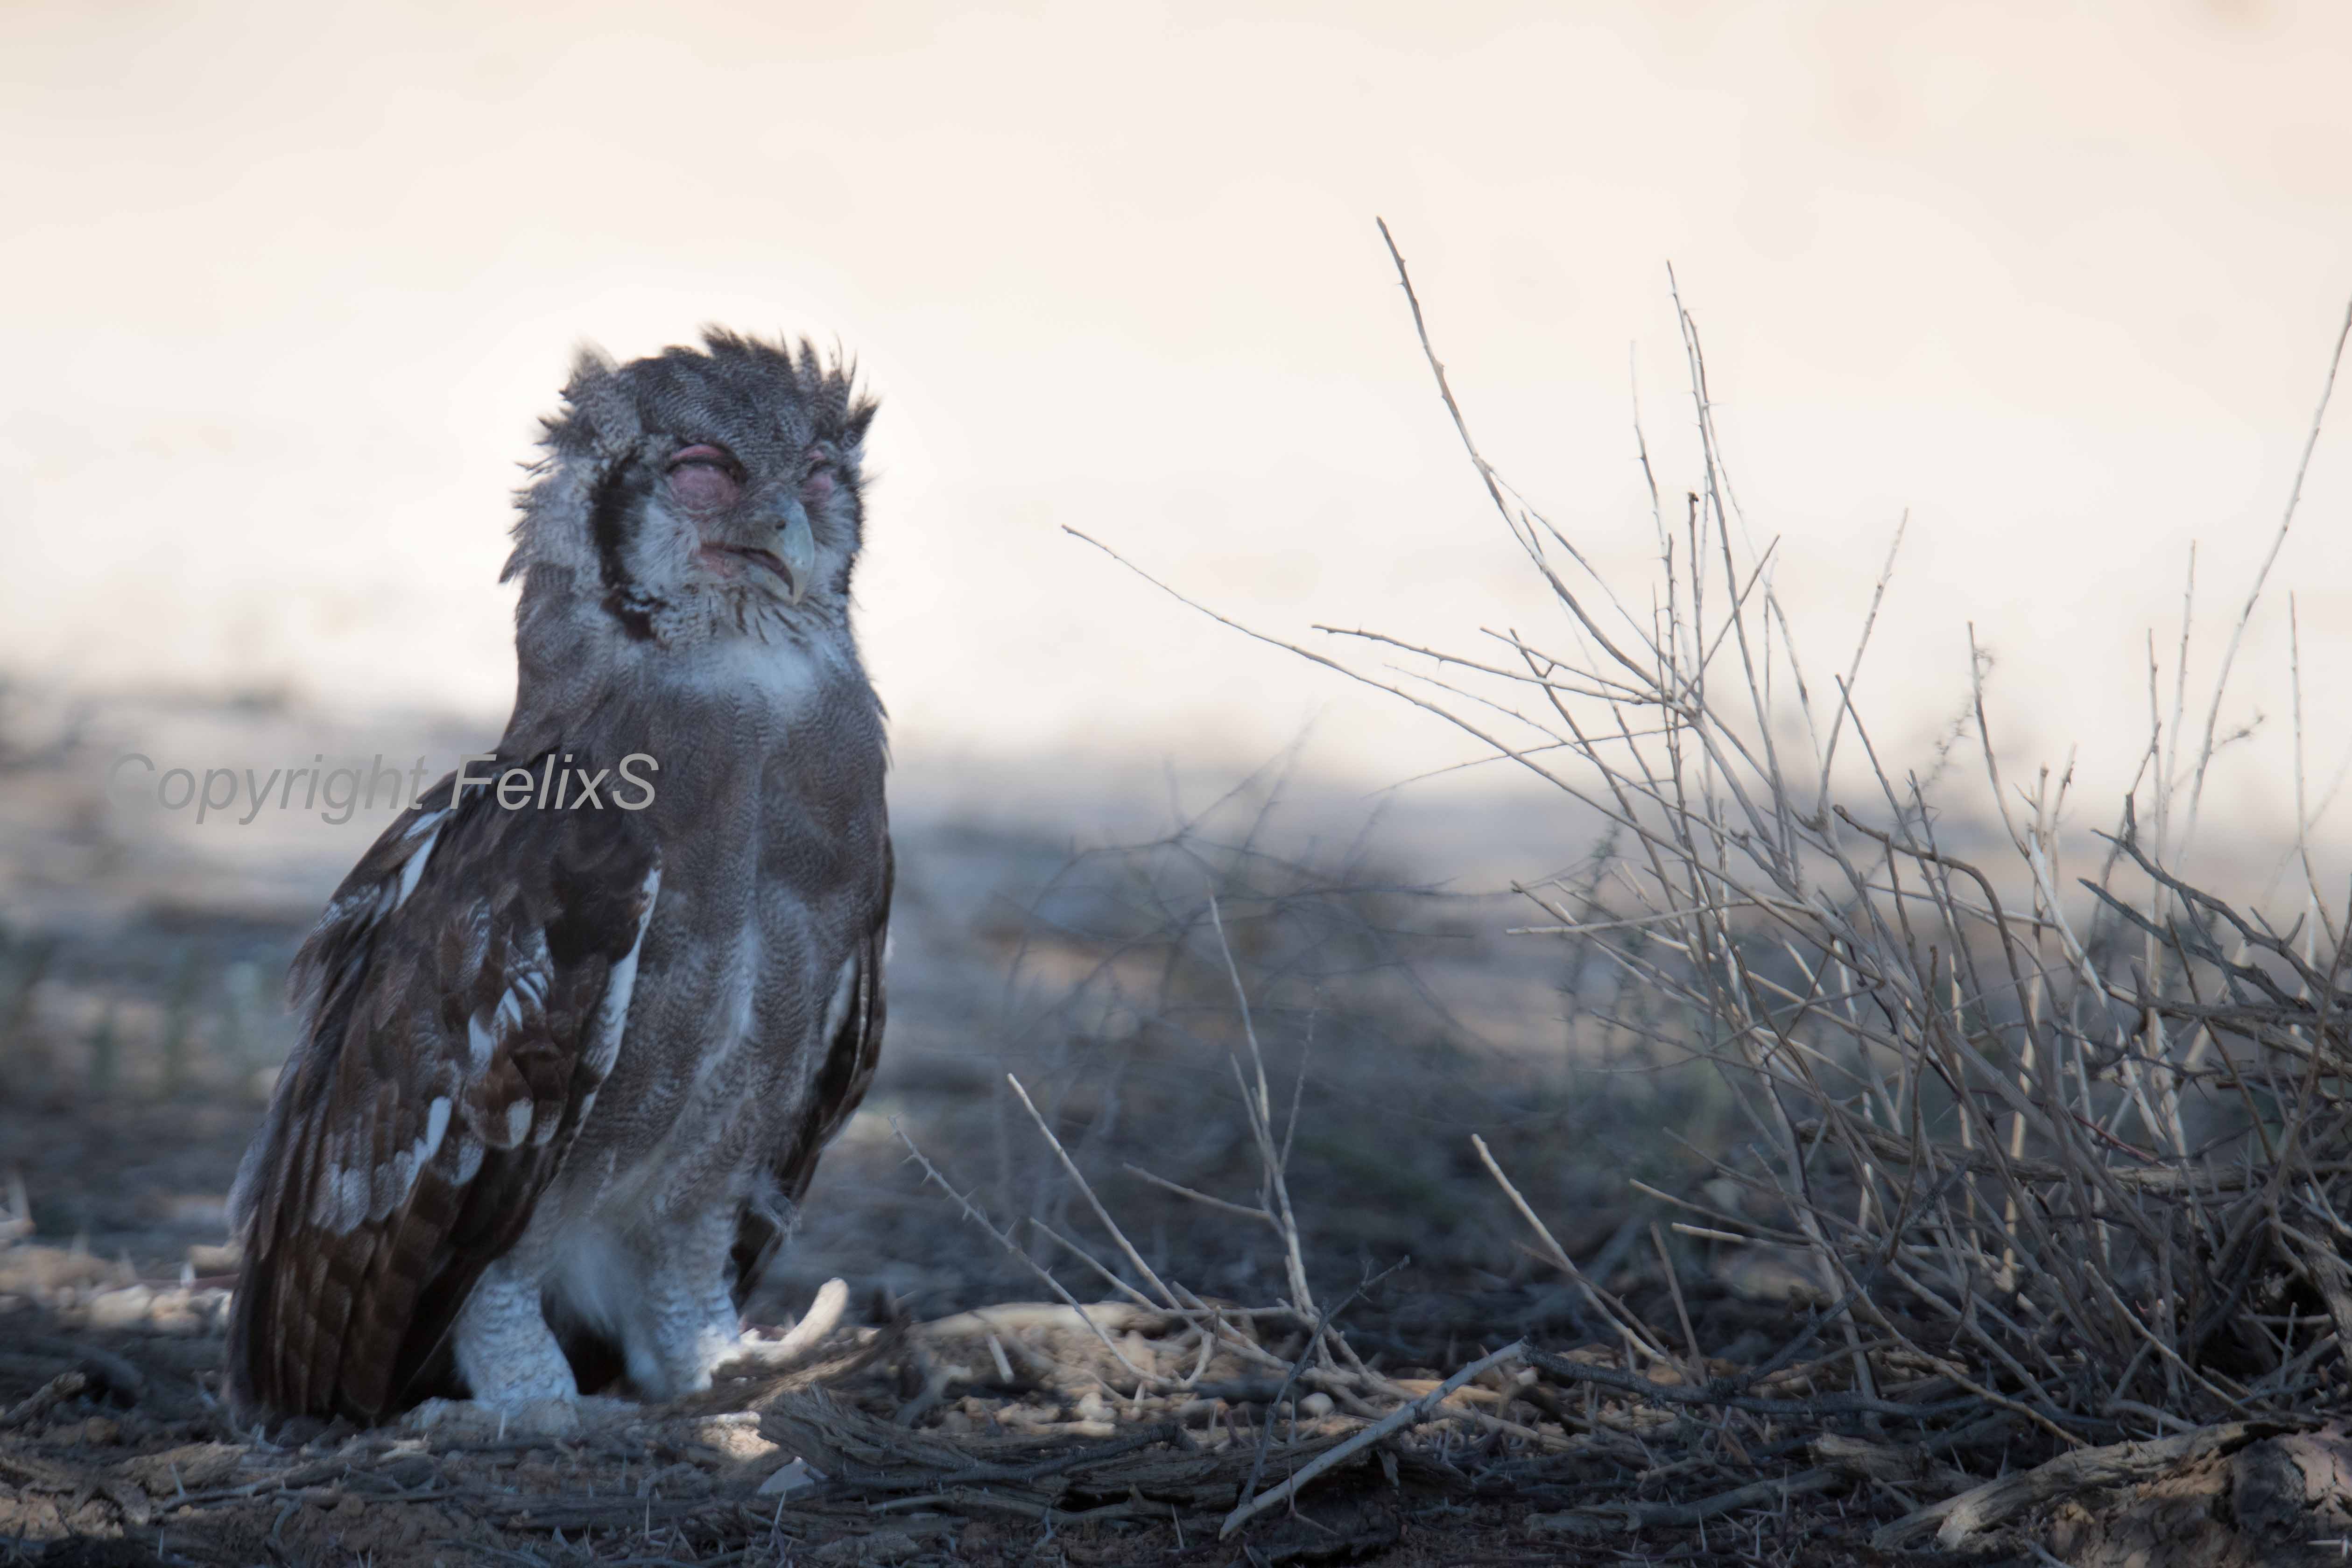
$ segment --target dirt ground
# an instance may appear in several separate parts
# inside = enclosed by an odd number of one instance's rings
[[[1219,1528],[1261,1466],[1263,1491],[1365,1425],[1327,1396],[1278,1399],[1282,1381],[1230,1351],[1206,1357],[1192,1387],[1161,1396],[1117,1395],[1118,1362],[1059,1304],[1017,1303],[920,1324],[899,1322],[838,1332],[817,1364],[790,1379],[726,1379],[708,1396],[664,1408],[617,1407],[559,1435],[522,1434],[451,1413],[432,1426],[281,1432],[272,1443],[230,1430],[216,1406],[220,1290],[132,1286],[88,1255],[37,1247],[0,1253],[0,1281],[20,1304],[39,1294],[62,1309],[17,1306],[0,1317],[0,1563],[1470,1563],[1671,1562],[1868,1563],[1885,1561],[1866,1542],[1888,1508],[1815,1491],[1684,1529],[1570,1533],[1565,1506],[1640,1486],[1639,1422],[1603,1451],[1544,1416],[1547,1396],[1503,1378],[1472,1385],[1454,1413],[1499,1412],[1486,1433],[1441,1416],[1221,1540]],[[1171,1372],[1195,1359],[1176,1319],[1116,1302],[1089,1310],[1126,1362]],[[1260,1316],[1248,1331],[1276,1357],[1296,1347],[1304,1324]],[[1428,1392],[1436,1368],[1396,1369],[1402,1388]]]

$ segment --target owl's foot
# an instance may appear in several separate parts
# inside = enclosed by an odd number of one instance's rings
[[[402,1428],[425,1437],[435,1446],[541,1440],[568,1440],[642,1415],[643,1407],[631,1401],[602,1396],[538,1398],[510,1405],[472,1400],[428,1399],[408,1412],[401,1422]]]
[[[848,1301],[848,1289],[844,1280],[831,1279],[819,1291],[801,1321],[780,1337],[769,1338],[755,1330],[744,1330],[737,1348],[721,1363],[722,1367],[764,1371],[781,1370],[797,1365],[810,1355],[837,1327]]]

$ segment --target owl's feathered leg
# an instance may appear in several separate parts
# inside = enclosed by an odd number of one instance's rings
[[[659,1402],[709,1388],[712,1371],[738,1342],[741,1322],[727,1283],[726,1262],[734,1230],[732,1209],[718,1208],[680,1224],[649,1226],[602,1253],[584,1295],[601,1304],[600,1318],[620,1343],[631,1391],[642,1399]]]
[[[454,1359],[472,1397],[463,1401],[429,1399],[409,1413],[404,1425],[447,1440],[490,1440],[520,1436],[563,1437],[635,1409],[623,1401],[581,1398],[572,1370],[545,1316],[539,1282],[520,1274],[502,1258],[487,1270],[459,1312],[453,1333]]]
[[[475,1402],[511,1408],[541,1400],[576,1401],[578,1390],[574,1376],[545,1314],[538,1281],[519,1276],[503,1258],[487,1269],[458,1314],[453,1336],[457,1364]]]
[[[736,1343],[740,1321],[726,1286],[707,1278],[698,1285],[688,1278],[674,1275],[650,1281],[642,1301],[642,1333],[632,1337],[625,1347],[630,1386],[643,1398],[658,1402],[709,1388],[712,1372]]]

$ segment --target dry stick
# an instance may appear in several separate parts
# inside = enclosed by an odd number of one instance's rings
[[[1444,664],[1456,665],[1506,680],[1604,701],[1654,705],[1665,701],[1647,685],[1639,686],[1597,673],[1578,671],[1581,678],[1596,683],[1590,690],[1553,679],[1550,673],[1523,673],[1502,666],[1493,665],[1368,629],[1344,627],[1317,622],[1310,629],[1331,635],[1360,639],[1381,644]],[[1491,632],[1486,634],[1508,643],[1511,639]],[[1554,662],[1553,669],[1570,667]]]
[[[1704,1380],[1707,1375],[1706,1362],[1687,1312],[1674,1260],[1658,1224],[1654,1220],[1648,1227],[1650,1237],[1661,1261],[1689,1354],[1688,1364],[1691,1377],[1696,1381]]]
[[[1641,916],[1597,922],[1571,923],[1551,925],[1506,928],[1505,935],[1583,936],[1604,931],[1643,926],[1664,921],[1677,921],[1692,918],[1708,911],[1695,909],[1669,909]],[[1769,907],[1768,901],[1757,899],[1728,900],[1719,907],[1724,911]],[[1512,891],[1525,895],[1556,915],[1560,912],[1523,887],[1514,884]],[[1803,906],[1782,904],[1781,908],[1812,913]]]
[[[2289,644],[2296,823],[2294,852],[2305,873],[2308,909],[2317,915],[2331,946],[2340,945],[2341,938],[2329,921],[2310,852],[2310,831],[2315,821],[2306,804],[2306,774],[2304,696],[2300,655],[2299,617],[2295,594],[2288,593]]]
[[[1873,1534],[1874,1548],[1893,1552],[1930,1525],[1937,1525],[1937,1543],[1948,1551],[1962,1549],[1973,1537],[1993,1529],[2040,1502],[2093,1488],[2128,1484],[2159,1476],[2189,1460],[2231,1453],[2257,1440],[2294,1429],[2286,1422],[2239,1422],[2204,1428],[2180,1437],[2071,1451],[2030,1470],[1994,1480],[1893,1521]]]
[[[1411,309],[1416,333],[1442,397],[1467,454],[1499,513],[1518,531],[1504,493],[1499,476],[1478,450],[1429,337],[1422,308],[1403,260],[1383,219],[1375,221],[1391,258]],[[1618,648],[1598,627],[1575,596],[1560,583],[1538,551],[1528,552],[1586,632],[1622,666],[1639,679],[1647,677],[1650,672]],[[1596,582],[1601,580],[1579,552],[1563,538],[1559,542]]]
[[[1013,1073],[1007,1072],[1006,1079],[1083,1196],[1126,1257],[1171,1309],[1178,1306],[1174,1296],[1125,1236],[1039,1112],[1025,1089]]]
[[[68,1371],[54,1377],[37,1390],[0,1415],[0,1430],[7,1430],[34,1422],[57,1406],[79,1395],[88,1386],[89,1379],[80,1371]]]
[[[1779,836],[1771,840],[1784,864],[1793,868],[1796,857],[1794,826],[1770,716],[1770,643],[1766,635],[1766,664],[1759,683],[1743,610],[1745,593],[1736,594],[1727,616],[1727,626],[1735,631],[1751,708],[1764,748],[1763,778],[1771,787]],[[1706,388],[1706,363],[1696,324],[1683,304],[1670,267],[1669,281],[1686,346],[1692,390],[1700,426],[1706,486],[1717,518],[1717,542],[1727,583],[1737,587],[1726,501],[1730,490]],[[1773,548],[1769,546],[1757,561],[1755,580],[1761,580]],[[1713,653],[1701,654],[1701,672]],[[1703,635],[1703,623],[1693,629]]]
[[[2159,752],[2155,786],[2156,824],[2159,852],[2169,857],[2175,843],[2170,835],[2174,799],[2179,790],[2181,738],[2185,732],[2186,691],[2194,618],[2194,587],[2198,551],[2194,541],[2190,541],[2184,577],[2183,605],[2169,727],[2158,732]]]
[[[1246,1206],[1219,1198],[1160,1176],[1131,1163],[1124,1163],[1122,1168],[1130,1174],[1172,1194],[1237,1217],[1261,1221],[1279,1229],[1279,1221],[1265,1208]]]
[[[2061,914],[2057,898],[2028,841],[2011,821],[1984,701],[1986,662],[1978,646],[1973,622],[1969,628],[1970,655],[1971,701],[1982,756],[1997,813],[2013,849],[2029,859],[2044,902],[2054,916]],[[2030,1099],[2036,1081],[2038,1045],[2042,1030],[2038,1022],[2040,989],[2019,992],[2018,1005],[2028,1016],[2017,1058],[2017,1082]],[[2006,1244],[2000,1277],[2004,1282],[2013,1278],[2018,1259],[2017,1245],[2020,1197],[2014,1184],[2006,1184],[2002,1229]],[[2021,1156],[2028,1123],[2022,1112],[2011,1112],[2007,1150],[2011,1157]],[[2057,1046],[2053,1040],[2044,1077],[2056,1077]],[[2055,1105],[2063,1082],[2060,1077],[2046,1097]],[[2033,935],[2038,944],[2041,934],[2038,927]]]
[[[2348,338],[2352,338],[2352,306],[2348,308],[2333,350],[2323,390],[2295,475],[2282,520],[2234,626],[2218,674],[2204,727],[2202,744],[2191,788],[2188,819],[2179,845],[2183,852],[2194,835],[2207,771],[2215,750],[2214,737],[2229,676],[2246,628],[2294,520],[2304,485],[2323,426]]]
[[[1042,1233],[1095,1272],[1114,1291],[1150,1311],[1156,1312],[1166,1310],[1129,1281],[1116,1274],[1076,1242],[1063,1235],[1047,1222],[1032,1215],[1026,1219],[1029,1226]]]
[[[1603,1287],[1587,1278],[1573,1261],[1502,1170],[1480,1135],[1473,1134],[1470,1140],[1482,1161],[1519,1213],[1546,1244],[1549,1260],[1572,1281],[1617,1331],[1655,1362],[1671,1364],[1674,1358],[1650,1336],[1636,1316]]]
[[[1691,1235],[1752,1244],[1759,1242],[1798,1248],[1811,1244],[1803,1233],[1752,1220],[1673,1193],[1630,1176],[1626,1183],[1632,1189],[1664,1205],[1684,1208],[1727,1225],[1745,1227],[1744,1231],[1690,1225],[1678,1221],[1668,1222],[1670,1228]],[[1818,1133],[1820,1123],[1800,1123],[1801,1132],[1810,1139]]]
[[[1852,701],[1852,691],[1872,635],[1909,519],[1906,508],[1895,530],[1874,587],[1871,603],[1844,678],[1838,682],[1840,696],[1827,744],[1821,754],[1819,791],[1812,824],[1816,831],[1827,831],[1832,773],[1837,747]],[[1784,642],[1789,640],[1783,620]]]
[[[1254,1499],[1245,1499],[1229,1513],[1219,1529],[1220,1539],[1228,1538],[1254,1515],[1290,1499],[1307,1483],[1402,1428],[1422,1421],[1444,1400],[1477,1376],[1497,1365],[1523,1357],[1527,1350],[1524,1341],[1515,1341],[1456,1372],[1433,1390],[1368,1426],[1346,1440],[1322,1453],[1281,1483]]]
[[[1307,1283],[1298,1230],[1287,1191],[1284,1162],[1274,1143],[1271,1126],[1271,1103],[1262,1055],[1246,992],[1226,937],[1217,898],[1213,895],[1207,903],[1212,924],[1233,986],[1256,1080],[1256,1096],[1253,1100],[1247,1083],[1242,1086],[1260,1157],[1263,1190],[1272,1201],[1262,1206],[1277,1218],[1293,1303],[1304,1315],[1314,1315],[1315,1306]]]

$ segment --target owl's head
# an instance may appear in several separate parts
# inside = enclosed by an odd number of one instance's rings
[[[855,389],[851,370],[807,344],[770,343],[710,328],[700,347],[675,347],[621,366],[593,349],[582,350],[563,392],[563,411],[543,423],[543,456],[520,497],[514,549],[501,579],[523,577],[522,621],[552,614],[579,632],[603,633],[627,643],[664,644],[842,624],[862,530],[861,447],[876,403]]]

